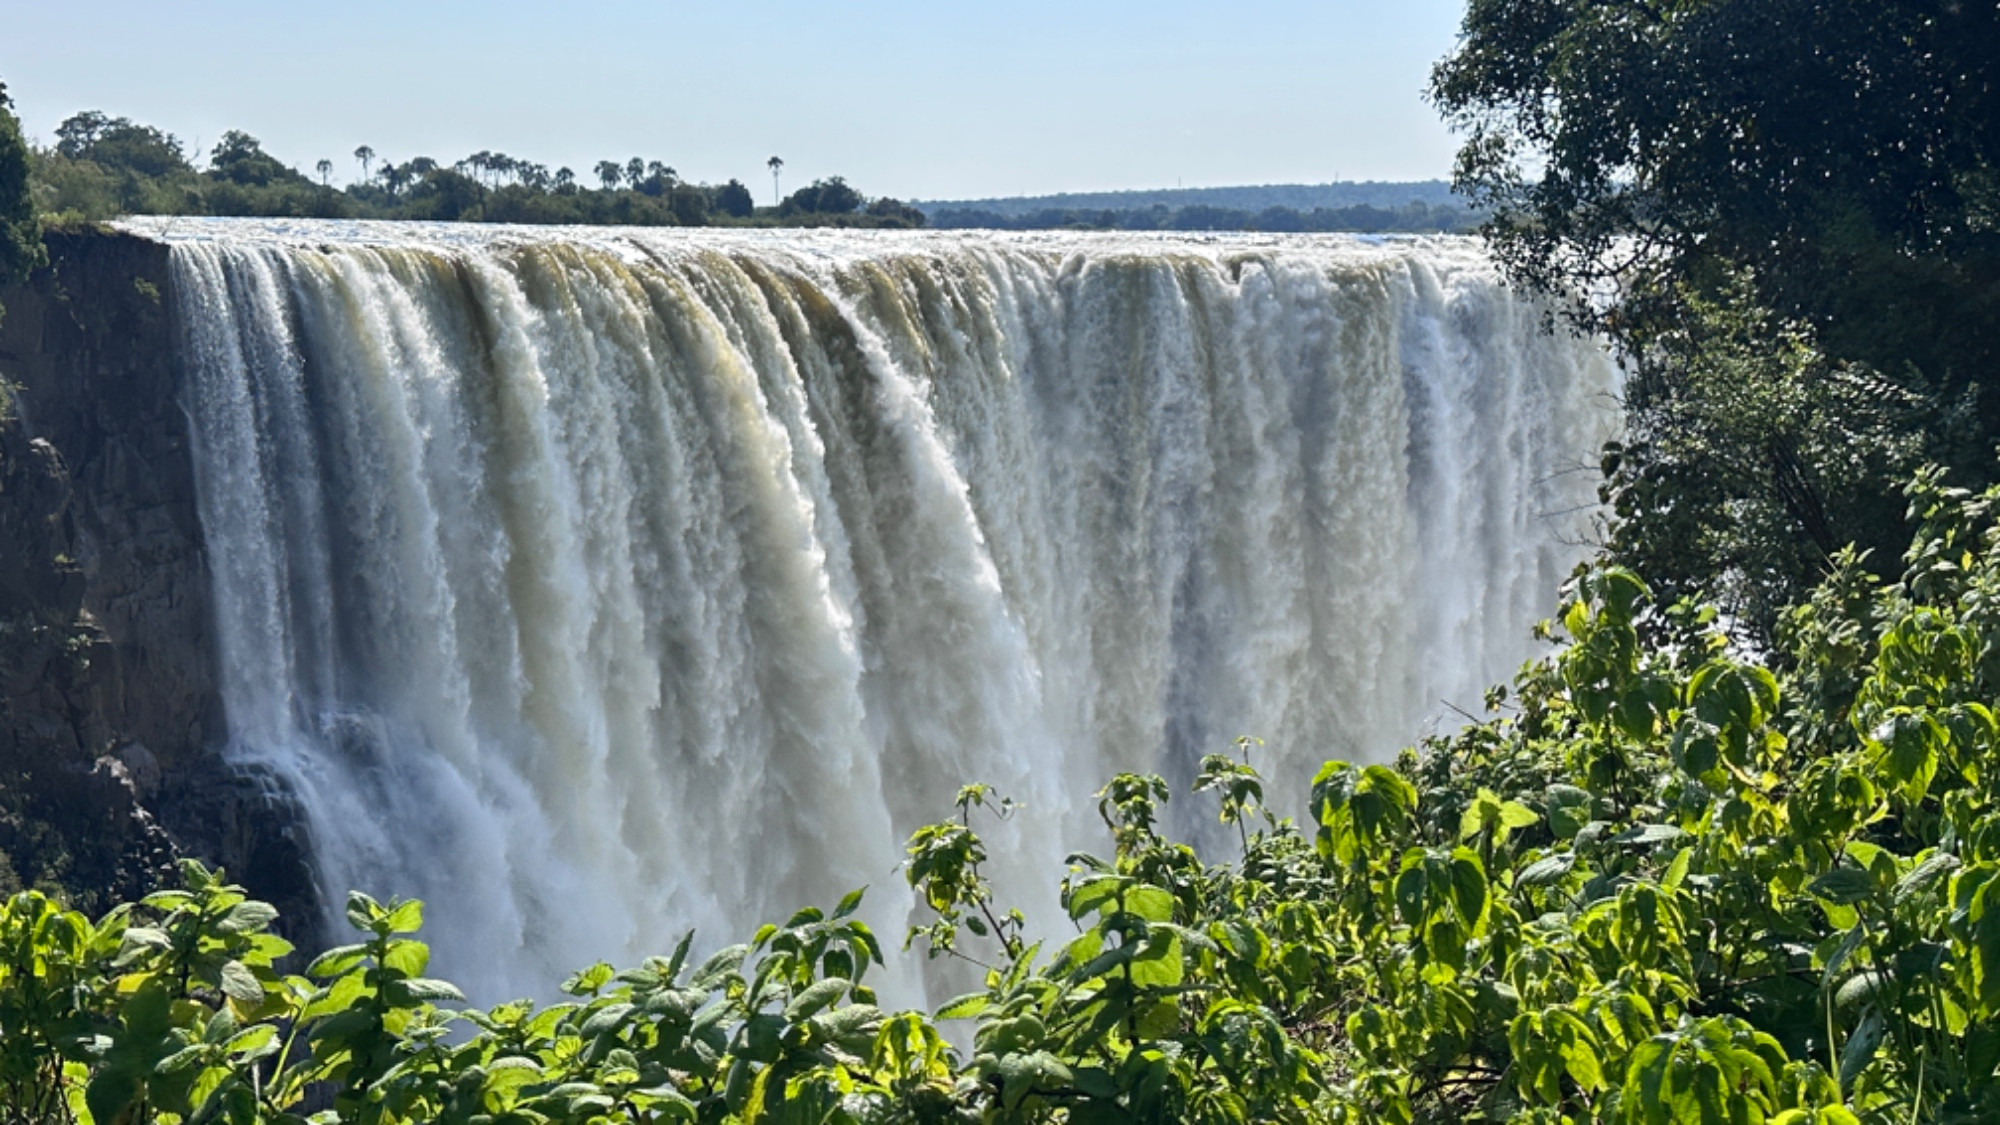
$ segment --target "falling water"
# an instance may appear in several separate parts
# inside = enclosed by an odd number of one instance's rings
[[[945,813],[961,782],[990,781],[1025,807],[992,838],[998,877],[1017,898],[1046,893],[1069,850],[1099,845],[1093,790],[1121,769],[1190,777],[1199,758],[1248,733],[1275,791],[1296,792],[1324,757],[1383,758],[1531,653],[1528,629],[1571,564],[1595,483],[1581,468],[1610,430],[1614,371],[1597,347],[1542,331],[1541,309],[1504,289],[1475,244],[1462,240],[549,230],[180,220],[138,228],[169,240],[206,547],[212,568],[231,759],[279,776],[303,801],[322,885],[427,898],[440,968],[492,997],[537,989],[579,963],[659,951],[692,924],[714,941],[868,883],[877,924],[898,934],[911,906],[896,869],[907,832]],[[1186,831],[1213,818],[1204,805],[1181,810]]]

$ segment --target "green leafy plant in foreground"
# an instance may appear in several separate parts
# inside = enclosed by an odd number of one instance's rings
[[[1782,654],[1737,651],[1697,605],[1656,606],[1639,576],[1603,567],[1578,574],[1547,633],[1562,644],[1488,699],[1495,716],[1383,766],[1329,762],[1311,783],[1309,832],[1273,815],[1247,753],[1207,758],[1194,789],[1215,795],[1240,854],[1219,863],[1160,833],[1168,787],[1157,778],[1122,774],[1097,795],[1111,854],[1074,856],[1060,889],[1073,936],[1059,942],[995,900],[977,824],[1012,807],[983,785],[961,792],[957,817],[913,836],[907,877],[934,919],[909,935],[932,956],[975,964],[984,983],[932,1013],[882,1011],[866,978],[884,955],[851,894],[829,913],[810,908],[693,964],[692,938],[628,971],[597,964],[563,983],[566,1002],[469,1008],[451,985],[427,978],[419,905],[351,896],[347,916],[359,939],[288,973],[290,947],[269,932],[275,913],[195,863],[184,884],[91,921],[31,891],[0,908],[0,1088],[6,1121],[247,1122],[838,1122],[1769,1122],[1775,1125],[1980,1121],[2000,1118],[2000,757],[1991,700],[2000,674],[2000,495],[1955,493],[1927,474],[1909,490],[1918,531],[1900,580],[1878,581],[1849,556],[1786,624]]]

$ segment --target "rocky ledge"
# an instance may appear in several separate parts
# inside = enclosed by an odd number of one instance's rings
[[[170,880],[176,855],[200,855],[297,920],[318,917],[302,825],[291,801],[269,781],[232,771],[222,754],[226,731],[217,681],[209,577],[200,535],[185,414],[179,396],[165,246],[131,234],[91,229],[49,234],[50,267],[0,296],[0,662],[0,891],[27,884],[61,887],[81,909],[95,910]]]

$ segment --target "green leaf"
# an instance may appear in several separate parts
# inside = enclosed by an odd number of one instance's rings
[[[796,1023],[803,1021],[839,999],[850,988],[850,982],[844,979],[832,979],[817,982],[797,995],[784,1010],[785,1019],[789,1022]]]
[[[428,966],[430,956],[428,946],[421,942],[409,939],[391,940],[382,958],[382,967],[406,977],[417,977],[422,975]]]
[[[220,987],[224,994],[247,1005],[261,1004],[263,997],[263,986],[251,970],[238,960],[229,960],[222,965],[219,975]]]
[[[1866,970],[1855,975],[1843,983],[1837,991],[1834,1000],[1835,1007],[1840,1010],[1848,1010],[1868,1001],[1880,999],[1889,991],[1889,981],[1886,974],[1878,970]]]
[[[1828,958],[1822,975],[1822,987],[1829,986],[1866,937],[1866,931],[1858,926],[1847,931]]]
[[[1127,877],[1114,875],[1093,875],[1072,884],[1067,908],[1072,920],[1080,921],[1089,915],[1101,911],[1111,904],[1120,890],[1131,882]]]
[[[1162,888],[1145,885],[1136,885],[1129,888],[1122,897],[1124,910],[1150,922],[1167,922],[1171,920],[1173,911],[1173,899],[1171,894]]]
[[[326,979],[344,974],[363,962],[368,956],[367,946],[360,944],[352,944],[332,948],[315,958],[306,968],[306,975],[313,978]]]
[[[1565,1069],[1578,1086],[1587,1091],[1595,1091],[1603,1088],[1605,1084],[1603,1068],[1595,1046],[1581,1038],[1572,1038],[1562,1044],[1560,1050]]]
[[[466,998],[459,988],[447,981],[424,978],[411,978],[402,980],[388,981],[383,988],[384,996],[397,1006],[406,1006],[444,1001],[453,1002],[464,1002]]]
[[[1422,861],[1422,852],[1414,851],[1403,860],[1402,870],[1394,886],[1395,902],[1403,921],[1410,926],[1421,926],[1429,915],[1430,882],[1428,872]]]
[[[268,1023],[254,1025],[233,1035],[224,1045],[226,1051],[240,1058],[258,1058],[267,1047],[273,1050],[277,1047],[277,1027]]]
[[[1989,1015],[2000,1011],[2000,907],[1988,906],[1973,926],[1974,959],[1978,978],[1978,993],[1980,1002]]]
[[[389,934],[407,934],[419,931],[423,923],[424,903],[419,900],[409,900],[400,903],[390,910],[383,922]]]
[[[1576,858],[1573,853],[1562,853],[1541,858],[1522,869],[1516,876],[1516,885],[1528,887],[1551,885],[1561,882],[1574,868]]]
[[[1134,984],[1142,988],[1172,988],[1182,983],[1185,975],[1184,955],[1179,937],[1172,935],[1157,935],[1147,942],[1131,962],[1131,976]]]
[[[560,987],[564,993],[574,996],[591,996],[614,978],[616,971],[610,964],[600,961],[586,969],[567,977]]]
[[[382,908],[373,898],[359,891],[350,891],[347,900],[345,912],[347,921],[357,930],[368,931],[372,929],[375,923],[382,915]]]
[[[1592,818],[1593,798],[1588,791],[1567,784],[1557,784],[1549,787],[1544,796],[1545,809],[1552,831],[1558,839],[1571,840]]]
[[[93,1120],[101,1122],[116,1122],[126,1107],[135,1101],[141,1090],[141,1079],[131,1059],[127,1056],[108,1060],[92,1074],[85,1092],[85,1102]]]
[[[1929,856],[1899,879],[1892,892],[1892,901],[1899,906],[1925,889],[1938,879],[1957,869],[1960,865],[1956,856],[1939,852]]]
[[[280,916],[276,908],[267,903],[256,901],[245,901],[229,909],[217,922],[215,928],[218,933],[233,934],[256,932],[265,929]]]
[[[1807,887],[1813,895],[1829,902],[1845,905],[1862,901],[1871,897],[1876,889],[1874,879],[1866,871],[1849,867],[1840,867],[1829,871],[1813,880]]]
[[[751,950],[749,944],[737,944],[719,950],[696,969],[690,979],[690,984],[697,988],[712,988],[729,975],[738,971]]]
[[[1484,919],[1489,899],[1487,878],[1478,854],[1467,848],[1461,847],[1454,851],[1451,862],[1451,898],[1460,918],[1470,927],[1477,928]]]
[[[615,1030],[636,1010],[636,1006],[630,1003],[615,1003],[593,1012],[577,1033],[583,1038],[588,1039]]]
[[[1883,1019],[1879,1012],[1871,1008],[1847,1040],[1840,1057],[1840,1082],[1843,1094],[1850,1093],[1856,1078],[1873,1061],[1877,1049],[1884,1038],[1885,1028]]]
[[[976,992],[962,995],[949,1001],[937,1010],[935,1018],[939,1020],[951,1020],[972,1018],[979,1015],[990,1008],[992,1003],[991,997],[986,992]]]
[[[1631,844],[1647,846],[1673,841],[1682,838],[1686,833],[1678,827],[1664,824],[1642,824],[1630,828],[1611,837],[1611,842],[1617,844]]]
[[[1683,848],[1678,851],[1660,880],[1660,885],[1670,891],[1677,891],[1686,880],[1691,866],[1694,848]]]
[[[213,1050],[209,1044],[197,1043],[175,1052],[160,1060],[153,1068],[154,1075],[171,1076],[200,1066]]]

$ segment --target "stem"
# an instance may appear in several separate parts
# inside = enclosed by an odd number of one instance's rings
[[[1927,1058],[1920,1054],[1918,1077],[1914,1100],[1911,1109],[1909,1120],[1913,1125],[1918,1119],[1923,1096]]]

